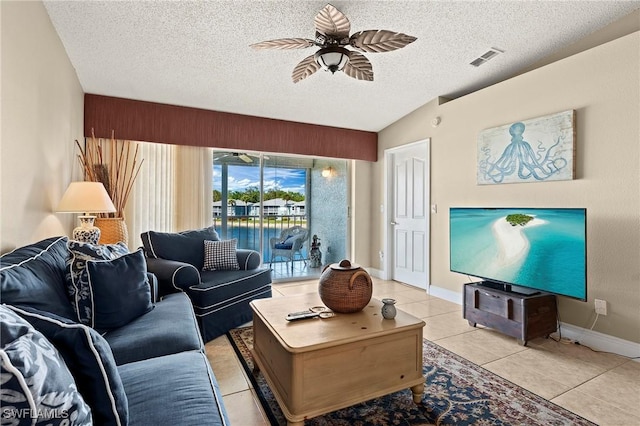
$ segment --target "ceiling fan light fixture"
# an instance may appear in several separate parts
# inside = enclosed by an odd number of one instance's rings
[[[323,70],[332,72],[341,71],[349,61],[349,52],[347,49],[337,46],[330,46],[317,51],[314,56],[317,63]]]
[[[239,155],[239,158],[246,163],[252,163],[253,161],[251,157],[244,153]]]
[[[306,57],[295,66],[291,75],[293,83],[297,83],[315,73],[320,69],[331,72],[342,71],[348,76],[358,80],[373,81],[373,69],[371,63],[361,52],[389,52],[402,48],[415,41],[416,37],[388,30],[366,30],[355,33],[350,36],[351,26],[348,18],[331,4],[327,4],[324,8],[319,11],[314,20],[315,28],[315,39],[299,38],[284,38],[259,42],[249,46],[256,49],[299,49],[317,46],[320,50]],[[350,46],[353,50],[347,50],[342,46]]]

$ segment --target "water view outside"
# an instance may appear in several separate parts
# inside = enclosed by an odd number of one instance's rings
[[[255,164],[213,164],[213,222],[215,230],[225,239],[237,238],[238,247],[260,251],[260,167]],[[297,168],[269,167],[265,166],[263,173],[263,187],[264,193],[262,206],[264,231],[262,252],[264,261],[269,262],[271,258],[270,238],[279,237],[282,231],[293,226],[301,226],[307,228],[306,199],[307,185],[307,169]],[[224,198],[222,180],[226,177],[227,185],[226,206],[223,206]],[[303,258],[308,258],[308,240],[302,251]],[[223,218],[226,209],[226,228]]]
[[[261,251],[263,262],[270,264],[272,252],[269,242],[270,238],[280,237],[283,230],[296,226],[307,229],[308,233],[301,252],[296,254],[295,260],[308,259],[312,237],[318,235],[323,265],[338,262],[347,257],[348,231],[348,190],[349,164],[347,160],[249,153],[216,152],[214,156],[212,205],[214,227],[223,239],[238,238],[238,247]],[[299,265],[293,268],[284,268],[285,258],[277,257],[273,266],[274,279],[287,279],[318,275],[322,269]],[[322,171],[331,170],[328,176]],[[262,231],[262,248],[259,240]],[[264,230],[260,227],[261,216]],[[260,195],[262,189],[262,204]]]
[[[239,217],[229,217],[225,239],[237,238],[238,242],[238,247],[259,251],[260,237],[260,226],[259,217],[255,216],[243,216]],[[279,237],[282,231],[293,226],[298,226],[307,227],[307,218],[303,215],[290,215],[288,216],[265,217],[264,224],[263,255],[264,262],[268,263],[271,259],[271,250],[269,242],[271,237]],[[221,218],[215,216],[213,222],[215,230],[222,236],[223,234]],[[308,259],[308,247],[310,240],[309,237],[301,251],[303,259]],[[277,261],[281,261],[284,259],[278,258]]]

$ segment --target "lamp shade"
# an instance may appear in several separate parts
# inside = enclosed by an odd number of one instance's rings
[[[82,181],[78,182],[71,182],[63,196],[56,210],[57,212],[78,213],[99,213],[116,212],[115,207],[104,186],[101,182],[95,182]]]
[[[330,71],[333,73],[342,70],[349,61],[349,51],[344,48],[336,46],[332,46],[318,50],[314,56],[314,57],[319,66],[326,71]]]

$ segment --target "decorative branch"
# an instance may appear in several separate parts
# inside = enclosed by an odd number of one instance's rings
[[[145,159],[138,160],[138,154],[139,146],[136,146],[131,159],[131,141],[121,140],[116,140],[114,130],[110,140],[96,139],[93,129],[91,139],[86,140],[84,151],[77,139],[75,142],[80,152],[78,159],[87,181],[102,182],[111,198],[116,209],[116,213],[101,213],[100,217],[124,217],[124,210],[134,184]]]

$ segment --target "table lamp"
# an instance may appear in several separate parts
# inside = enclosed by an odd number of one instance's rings
[[[79,217],[81,225],[73,230],[72,238],[78,241],[98,244],[100,236],[100,229],[94,226],[94,221],[96,217],[88,213],[100,213],[115,212],[116,210],[104,186],[101,182],[95,182],[81,181],[79,182],[71,182],[63,196],[56,210],[57,212],[72,213],[83,213]]]

